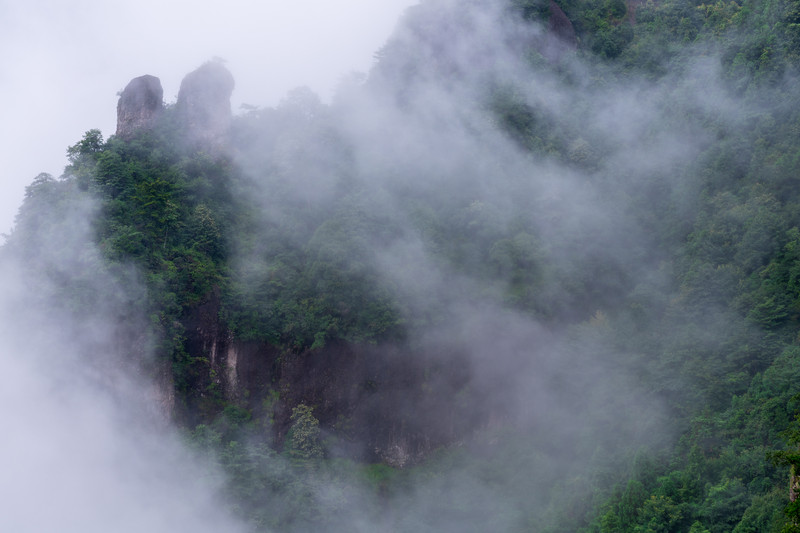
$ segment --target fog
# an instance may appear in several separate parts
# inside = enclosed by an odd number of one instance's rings
[[[357,236],[348,251],[353,265],[376,263],[380,278],[398,293],[415,336],[407,365],[441,356],[446,371],[426,385],[451,402],[449,412],[431,401],[427,408],[440,414],[439,427],[457,427],[457,445],[487,459],[485,469],[458,457],[433,468],[437,475],[412,476],[411,487],[390,497],[378,522],[388,529],[445,531],[538,530],[559,499],[576,502],[591,495],[591,477],[624,473],[639,450],[662,450],[672,444],[677,431],[667,423],[666,407],[637,381],[636,371],[623,362],[648,355],[615,353],[604,338],[603,311],[639,288],[668,283],[652,222],[634,209],[635,202],[652,203],[655,218],[665,204],[678,211],[690,209],[696,193],[685,179],[686,164],[699,156],[710,138],[699,121],[734,111],[720,80],[704,59],[656,84],[643,78],[618,81],[601,66],[585,64],[577,54],[564,51],[559,67],[531,68],[519,43],[548,42],[543,28],[518,25],[501,9],[478,2],[461,3],[457,14],[442,15],[450,26],[447,31],[431,23],[438,8],[446,12],[453,2],[431,2],[413,12],[381,53],[388,55],[362,86],[341,89],[330,108],[318,104],[311,95],[296,95],[262,117],[264,130],[238,159],[254,186],[242,194],[258,203],[264,235],[274,227],[291,227],[298,205],[312,213],[331,213],[331,219]],[[551,306],[539,315],[497,304],[510,281],[487,282],[485,264],[469,246],[518,226],[517,241],[529,245],[541,278],[540,293],[528,297]],[[569,160],[519,146],[530,139],[512,139],[488,109],[503,90],[534,109],[538,118],[569,138]],[[246,246],[240,259],[244,286],[257,291],[261,280],[249,278],[253,263],[271,264],[269,247]],[[383,408],[394,413],[419,410],[407,419],[431,417],[415,404],[413,386]],[[436,240],[437,225],[449,216],[459,221],[465,244]],[[380,238],[370,239],[367,251],[359,247],[362,224],[372,224]],[[346,158],[331,152],[331,124],[346,148]],[[298,231],[296,249],[313,248],[319,233],[309,241]],[[697,113],[698,120],[673,120],[689,109]],[[526,512],[542,520],[523,524]],[[355,520],[359,504],[345,508]],[[497,437],[505,431],[517,431],[516,437]],[[410,57],[411,66],[392,61]],[[321,244],[319,258],[330,252]],[[527,503],[511,503],[516,495]],[[705,89],[692,97],[696,85]]]
[[[364,0],[314,1],[301,3],[236,1],[158,2],[151,0],[136,2],[84,0],[66,3],[55,0],[35,0],[27,2],[0,2],[0,49],[3,57],[0,78],[0,94],[6,110],[0,130],[2,176],[0,194],[0,233],[8,233],[25,188],[40,171],[59,176],[66,163],[65,150],[91,128],[101,129],[106,137],[114,133],[117,95],[133,77],[149,73],[161,78],[167,100],[175,99],[182,76],[211,57],[224,58],[236,76],[238,87],[232,100],[235,111],[242,104],[275,105],[290,88],[307,85],[327,99],[343,77],[353,71],[366,72],[373,62],[373,55],[389,35],[403,9],[414,3],[410,0],[394,0],[377,3]]]
[[[0,415],[5,430],[0,449],[4,474],[0,481],[3,509],[0,525],[4,530],[26,532],[59,530],[64,532],[141,531],[165,532],[189,529],[199,531],[244,531],[217,507],[215,486],[205,481],[212,472],[196,463],[169,422],[162,402],[168,395],[168,384],[153,381],[153,355],[145,318],[133,311],[143,292],[133,271],[123,275],[125,287],[100,264],[100,254],[92,242],[91,223],[97,205],[85,198],[71,203],[68,215],[39,234],[43,239],[33,244],[36,259],[8,248],[3,249],[0,313],[0,334],[4,340],[0,358],[6,381],[0,392]],[[81,285],[93,298],[76,308],[65,305],[65,291]],[[64,255],[64,246],[75,252]]]
[[[174,99],[182,76],[210,57],[224,58],[240,84],[232,103],[235,110],[242,104],[265,105],[277,103],[290,88],[307,85],[327,98],[349,72],[368,70],[378,49],[410,0],[383,2],[349,1],[288,3],[236,1],[232,2],[68,2],[0,2],[0,49],[3,54],[0,93],[6,109],[0,130],[2,179],[0,194],[0,233],[9,233],[25,188],[40,171],[59,176],[67,162],[64,151],[91,128],[101,129],[106,136],[114,134],[117,94],[131,78],[147,73],[160,76],[168,99]],[[0,393],[4,426],[2,483],[3,510],[0,527],[9,531],[240,531],[214,503],[219,495],[201,480],[210,476],[207,467],[196,467],[174,430],[167,426],[158,400],[165,394],[142,369],[121,359],[117,325],[108,318],[125,316],[134,295],[125,296],[91,316],[57,310],[59,297],[48,279],[29,279],[22,264],[3,267],[0,308],[4,344],[0,356],[7,380]],[[73,213],[69,232],[54,230],[40,250],[73,246],[87,250],[89,265],[52,265],[68,277],[84,269],[94,273],[96,253],[87,237],[93,207]],[[104,298],[118,292],[110,278],[89,281]],[[149,342],[138,338],[139,351],[149,352]],[[144,336],[147,321],[135,320]],[[139,353],[147,361],[153,354]]]
[[[305,506],[331,510],[331,531],[536,531],[545,519],[559,513],[558,499],[576,503],[576,524],[597,478],[622,479],[637,453],[662,451],[673,445],[679,429],[668,425],[669,407],[638,380],[650,353],[629,353],[609,331],[606,313],[639,300],[644,307],[667,307],[651,293],[671,283],[657,217],[669,210],[692,216],[698,192],[688,170],[721,129],[736,128],[747,111],[725,86],[713,51],[697,49],[685,67],[655,81],[633,75],[620,79],[553,38],[543,27],[512,20],[507,12],[485,2],[456,3],[431,1],[408,11],[371,72],[340,83],[348,69],[367,70],[376,44],[360,40],[334,52],[329,45],[359,31],[348,28],[347,8],[312,18],[325,26],[304,26],[310,17],[227,4],[224,21],[213,7],[185,5],[192,28],[178,35],[168,29],[184,26],[184,11],[130,4],[120,9],[84,4],[59,16],[102,33],[73,32],[101,50],[90,63],[57,61],[65,79],[29,92],[34,101],[70,101],[42,114],[70,126],[54,150],[37,142],[35,152],[17,151],[18,158],[40,171],[47,155],[77,141],[83,131],[96,126],[111,134],[117,91],[132,77],[149,72],[162,78],[168,102],[183,75],[214,55],[224,58],[237,81],[234,104],[255,104],[234,121],[249,143],[228,153],[241,172],[230,186],[232,196],[250,216],[248,234],[230,237],[230,275],[243,294],[256,294],[273,275],[269,234],[287,228],[281,245],[320,264],[334,260],[389,289],[413,338],[399,348],[409,367],[431,369],[430,382],[393,385],[392,394],[371,396],[371,408],[401,420],[428,419],[451,440],[412,458],[399,489],[375,496],[361,479],[347,484],[325,470],[310,486]],[[69,217],[48,228],[36,228],[27,250],[7,246],[0,318],[9,386],[0,391],[0,409],[11,436],[3,445],[7,475],[0,485],[11,510],[1,521],[16,531],[249,530],[222,505],[226,481],[212,459],[194,457],[165,415],[175,397],[156,354],[158,341],[136,310],[144,297],[144,274],[131,265],[108,267],[92,242],[91,221],[100,207],[74,190]],[[404,4],[395,9],[350,5],[372,32],[391,27]],[[58,39],[41,29],[44,42],[29,53],[46,55],[57,43],[70,42],[63,54],[80,57],[71,26],[58,20]],[[503,106],[534,112],[539,130],[515,131],[501,121]],[[66,279],[93,294],[79,309],[65,308],[59,281]],[[536,294],[515,294],[514,260],[528,268]],[[267,512],[282,513],[280,488],[260,487]],[[292,462],[264,450],[266,469],[291,470]],[[27,20],[36,12],[4,7],[10,20]],[[16,125],[39,129],[21,109]],[[714,344],[724,332],[710,327],[702,334]],[[19,55],[18,72],[31,68],[31,56]],[[708,306],[708,325],[722,321],[718,310]],[[308,469],[288,485],[306,487]],[[364,343],[377,354],[397,346]],[[458,239],[446,240],[448,222],[456,226]],[[287,519],[286,531],[302,531],[305,526]],[[370,442],[350,446],[368,457]],[[26,77],[8,74],[4,88]],[[76,261],[59,263],[65,248]],[[532,62],[527,48],[545,50]],[[29,273],[24,266],[33,256],[38,267]],[[432,471],[413,469],[424,458]],[[116,40],[127,49],[99,45]],[[343,227],[345,246],[335,240]],[[134,35],[149,36],[140,47]],[[305,84],[312,90],[286,91]]]

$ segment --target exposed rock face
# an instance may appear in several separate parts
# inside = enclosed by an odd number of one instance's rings
[[[180,87],[177,103],[177,110],[186,135],[187,142],[190,146],[214,150],[225,146],[232,117],[230,99],[234,86],[234,79],[230,72],[218,61],[210,61],[184,77]]]
[[[131,138],[136,132],[151,128],[156,118],[163,109],[163,90],[159,78],[149,75],[144,75],[131,80],[120,95],[117,108],[117,126],[116,135],[123,138]]]
[[[576,50],[578,42],[574,27],[572,23],[563,10],[558,6],[554,0],[550,0],[549,5],[549,12],[548,29],[542,53],[549,61],[558,62],[565,52]]]
[[[186,316],[186,351],[198,362],[192,371],[194,380],[188,388],[191,392],[174,404],[176,417],[190,425],[204,422],[196,413],[214,414],[219,408],[221,399],[246,407],[256,419],[270,420],[269,435],[278,448],[284,442],[291,425],[292,409],[300,404],[310,405],[323,431],[337,436],[335,446],[328,451],[334,456],[343,456],[370,461],[383,461],[395,467],[403,467],[417,463],[437,448],[457,441],[491,416],[482,406],[453,404],[454,391],[462,390],[471,381],[470,370],[458,353],[436,348],[434,353],[409,353],[407,348],[388,345],[375,346],[332,343],[321,349],[291,355],[264,342],[243,341],[234,338],[219,321],[220,300],[216,293]]]
[[[548,26],[549,32],[553,34],[563,41],[568,46],[572,48],[577,47],[577,40],[574,28],[570,20],[561,8],[556,4],[554,0],[550,0],[549,8],[550,12],[550,16]]]

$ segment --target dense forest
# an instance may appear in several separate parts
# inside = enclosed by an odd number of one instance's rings
[[[58,339],[80,345],[78,365],[113,396],[124,374],[154,385],[124,392],[178,428],[187,450],[221,491],[218,502],[252,531],[800,532],[800,181],[800,3],[793,0],[557,0],[425,0],[407,11],[366,76],[345,79],[329,104],[306,88],[295,89],[275,108],[250,108],[232,116],[210,113],[197,126],[184,99],[158,107],[147,124],[108,137],[93,129],[67,151],[70,163],[59,178],[41,173],[28,188],[13,231],[0,251],[4,271],[19,271],[22,320],[59,324]],[[212,60],[187,77],[207,102],[225,101],[234,85],[223,63]]]

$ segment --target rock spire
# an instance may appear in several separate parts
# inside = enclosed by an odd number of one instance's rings
[[[132,79],[120,94],[117,109],[117,124],[116,135],[122,138],[131,138],[137,131],[150,129],[163,109],[163,90],[159,78],[149,75],[145,75]]]
[[[232,117],[230,98],[235,85],[233,77],[220,61],[209,61],[194,71],[185,76],[181,84],[176,105],[178,116],[185,133],[187,143],[191,146],[213,149],[221,148],[226,144]]]
[[[234,86],[233,76],[217,59],[206,63],[183,78],[175,107],[176,118],[184,146],[191,149],[198,149],[214,153],[224,151],[227,145],[232,118],[230,99]],[[117,108],[117,126],[116,135],[124,139],[131,139],[137,132],[153,128],[157,118],[164,111],[163,92],[160,80],[156,76],[146,75],[132,79],[121,93]]]

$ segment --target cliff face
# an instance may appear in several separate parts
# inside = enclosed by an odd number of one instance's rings
[[[204,362],[203,372],[199,372],[181,409],[176,415],[192,424],[193,413],[211,414],[221,400],[247,408],[259,420],[272,420],[266,435],[278,448],[282,445],[291,426],[292,409],[301,403],[311,407],[324,432],[335,437],[328,453],[371,461],[383,461],[395,467],[407,466],[427,456],[432,450],[458,440],[492,415],[452,402],[453,393],[466,387],[471,380],[470,369],[457,351],[440,350],[436,353],[410,353],[409,348],[390,345],[361,345],[334,343],[319,349],[292,355],[266,343],[240,341],[235,338],[219,323],[219,298],[213,297],[193,310],[186,320],[186,351]],[[211,398],[208,391],[216,391],[217,399]]]
[[[149,129],[154,125],[155,121],[163,109],[163,90],[159,78],[149,75],[144,75],[131,80],[120,95],[117,108],[117,124],[116,135],[125,139],[132,137],[138,131]]]

